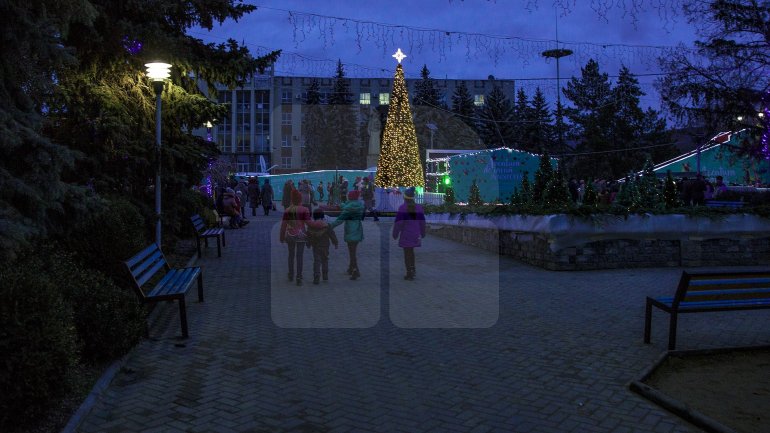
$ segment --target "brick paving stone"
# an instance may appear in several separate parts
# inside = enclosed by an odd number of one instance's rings
[[[203,269],[206,302],[198,303],[193,293],[188,300],[189,340],[178,340],[178,314],[175,304],[160,304],[150,331],[152,338],[141,342],[126,358],[131,372],[120,371],[79,427],[80,432],[168,431],[267,432],[464,432],[473,431],[536,432],[697,432],[696,428],[629,391],[625,385],[636,378],[666,350],[666,318],[657,313],[653,318],[653,345],[641,343],[645,296],[671,295],[682,269],[676,268],[559,272],[547,271],[431,235],[417,251],[417,280],[403,281],[403,252],[390,240],[391,221],[365,222],[365,240],[359,245],[360,281],[351,281],[346,277],[347,249],[331,250],[330,282],[313,286],[311,253],[305,250],[305,283],[301,288],[286,282],[286,246],[276,242],[280,212],[268,217],[256,216],[246,228],[228,231],[228,243],[221,258],[209,253],[197,261]],[[770,343],[770,332],[756,325],[770,318],[770,312],[697,315],[680,320],[679,344],[682,349]]]

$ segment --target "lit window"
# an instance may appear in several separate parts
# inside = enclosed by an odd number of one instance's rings
[[[281,102],[284,103],[292,103],[292,91],[290,90],[283,90],[281,96]]]
[[[291,147],[290,141],[288,136],[283,136],[281,139],[281,146],[284,147]]]
[[[369,93],[361,93],[360,95],[360,99],[359,101],[360,105],[370,105],[371,103],[371,94]]]
[[[292,123],[292,113],[290,112],[285,112],[283,113],[282,114],[282,125],[291,125]]]
[[[381,93],[379,96],[379,104],[382,105],[388,105],[390,100],[390,96],[389,93]]]
[[[482,94],[478,94],[474,96],[474,105],[479,107],[484,105],[484,95]]]
[[[291,168],[291,157],[282,157],[281,160],[281,168]]]

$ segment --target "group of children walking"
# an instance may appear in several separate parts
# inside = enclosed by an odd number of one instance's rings
[[[357,259],[357,246],[364,238],[362,221],[365,215],[365,206],[359,199],[359,190],[348,191],[347,201],[342,205],[339,216],[331,223],[324,221],[325,215],[322,209],[315,209],[312,213],[312,221],[310,210],[302,204],[302,193],[293,189],[290,194],[291,204],[284,212],[280,229],[280,242],[288,244],[288,281],[295,281],[298,286],[303,285],[304,247],[313,249],[313,284],[319,284],[320,280],[328,281],[329,249],[331,245],[338,249],[338,239],[334,231],[335,226],[344,224],[344,240],[348,247],[349,263],[347,272],[351,280],[356,280],[361,276]],[[393,227],[392,236],[399,241],[399,247],[403,248],[406,272],[404,279],[413,280],[416,275],[414,248],[421,246],[421,239],[427,235],[423,208],[415,202],[415,188],[408,188],[404,193],[404,204],[399,207]]]

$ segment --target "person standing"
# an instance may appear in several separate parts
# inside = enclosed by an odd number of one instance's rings
[[[320,203],[323,201],[324,197],[324,192],[325,194],[324,188],[323,181],[319,181],[318,188],[317,186],[318,198],[318,202]]]
[[[415,187],[410,187],[404,193],[404,202],[398,209],[392,232],[393,239],[397,239],[399,247],[403,248],[404,252],[404,259],[406,270],[405,280],[413,280],[416,276],[416,269],[414,248],[421,246],[421,239],[426,236],[426,225],[423,207],[415,203]]]
[[[301,194],[302,205],[312,211],[313,193],[312,188],[308,179],[303,179],[299,185],[298,190]]]
[[[284,184],[282,194],[281,202],[284,211],[291,206],[291,191],[296,189],[294,185],[293,180],[289,179]]]
[[[269,212],[273,206],[273,202],[274,192],[268,178],[266,178],[262,187],[260,195],[260,200],[263,207],[264,213],[265,216],[269,215]]]
[[[350,280],[355,280],[360,277],[360,272],[357,263],[357,258],[356,254],[358,244],[364,239],[363,227],[361,219],[364,211],[362,203],[358,200],[359,196],[359,192],[354,190],[348,193],[348,201],[343,204],[340,215],[329,225],[333,228],[344,223],[344,239],[348,247],[349,257],[349,266],[347,272],[350,276]]]
[[[254,177],[250,177],[248,181],[247,192],[248,199],[251,210],[252,216],[256,216],[256,208],[258,207],[260,200],[260,190],[258,182],[258,179]]]
[[[284,212],[280,229],[280,243],[286,242],[288,246],[288,280],[293,281],[295,274],[295,259],[296,261],[296,285],[301,287],[303,274],[303,255],[307,240],[306,225],[310,220],[310,213],[308,209],[301,205],[302,195],[296,190],[291,191],[291,204]]]
[[[379,221],[379,217],[375,208],[374,185],[370,181],[369,177],[364,177],[361,195],[363,199],[364,205],[364,214],[362,218],[364,220],[366,216],[366,212],[371,212],[373,216],[374,221]]]
[[[328,281],[328,269],[329,247],[332,243],[337,250],[338,246],[338,240],[335,233],[324,219],[325,213],[319,208],[312,211],[313,221],[307,223],[308,242],[308,246],[312,247],[313,255],[313,284],[319,284],[320,277],[322,276],[324,281]]]

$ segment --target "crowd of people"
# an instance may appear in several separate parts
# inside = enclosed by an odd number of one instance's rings
[[[328,190],[329,195],[345,192],[345,196],[340,196],[339,215],[332,221],[327,223],[325,219],[326,215],[322,206],[312,209],[314,204],[312,184],[303,180],[297,189],[291,180],[284,185],[284,196],[289,198],[283,214],[280,229],[280,242],[288,245],[287,277],[290,282],[294,281],[300,287],[303,283],[304,259],[304,248],[312,249],[313,259],[313,284],[319,284],[321,280],[328,281],[329,275],[329,250],[332,245],[337,249],[339,242],[334,230],[338,226],[343,225],[343,239],[348,249],[348,262],[347,273],[352,281],[361,277],[358,259],[358,246],[364,239],[363,223],[368,211],[374,209],[374,194],[370,179],[357,179],[352,190],[346,191],[346,180],[342,176],[332,184],[339,186],[339,191],[333,186]],[[414,248],[421,245],[421,240],[426,234],[424,211],[421,206],[415,203],[415,188],[408,188],[404,194],[404,204],[398,209],[392,233],[393,238],[399,240],[399,246],[404,249],[404,256],[406,272],[404,279],[413,280],[416,275],[416,269]],[[373,219],[380,220],[375,210]]]
[[[343,224],[343,240],[347,247],[348,264],[347,273],[352,281],[361,277],[358,259],[358,245],[364,241],[363,222],[368,215],[375,221],[380,221],[376,208],[374,183],[370,177],[356,177],[352,183],[342,175],[325,184],[321,180],[316,187],[309,179],[301,179],[296,186],[291,178],[284,183],[281,200],[283,214],[280,229],[280,242],[288,245],[287,279],[302,286],[304,269],[304,249],[311,249],[313,259],[313,284],[329,280],[330,247],[338,248],[340,243],[334,229]],[[259,179],[253,177],[244,182],[235,182],[214,188],[215,207],[219,215],[229,217],[228,228],[235,229],[242,228],[250,222],[246,215],[246,207],[251,208],[251,216],[257,216],[257,209],[261,206],[264,216],[277,209],[274,190],[269,178]],[[424,209],[415,202],[415,188],[409,188],[403,194],[404,204],[398,209],[392,231],[392,235],[404,252],[405,280],[414,280],[416,276],[415,248],[421,246],[421,240],[426,234]],[[338,214],[335,219],[327,222],[327,214],[330,210]]]
[[[727,187],[723,180],[723,176],[716,176],[713,183],[708,179],[699,174],[692,178],[684,177],[676,181],[677,190],[682,203],[687,206],[704,205],[706,200],[716,199],[721,194],[727,191]],[[592,188],[597,193],[597,203],[608,205],[613,203],[622,186],[621,182],[598,179],[591,184]],[[579,180],[571,178],[568,183],[568,189],[573,202],[579,204],[583,203],[588,185],[584,179]],[[660,181],[660,189],[663,190],[663,181]]]

